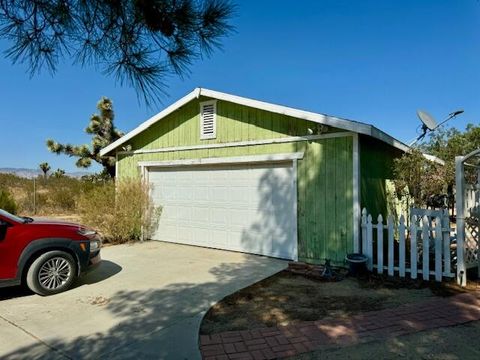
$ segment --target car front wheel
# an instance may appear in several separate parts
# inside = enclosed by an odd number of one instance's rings
[[[50,251],[38,257],[31,265],[28,270],[26,278],[27,286],[34,292],[40,295],[44,296],[56,294],[65,291],[71,287],[76,277],[76,262],[70,254],[62,251]]]

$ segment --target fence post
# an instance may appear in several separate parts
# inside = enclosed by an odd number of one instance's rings
[[[393,218],[390,214],[387,219],[388,237],[388,275],[393,277],[394,273],[394,231]]]
[[[36,180],[34,176],[33,181],[33,214],[36,215],[37,208],[36,203]]]
[[[440,217],[437,217],[435,221],[436,225],[435,230],[435,279],[438,283],[442,281],[442,243],[443,239],[442,232],[442,223]]]
[[[399,273],[400,277],[405,277],[405,229],[405,218],[402,214],[400,218],[399,231]]]
[[[456,156],[455,159],[456,192],[456,220],[457,242],[457,283],[462,286],[466,286],[466,265],[464,256],[465,254],[464,242],[465,238],[465,211],[464,196],[465,180],[463,175],[464,169],[463,160],[465,159],[461,156]]]
[[[377,224],[377,273],[379,274],[383,274],[383,222],[383,218],[381,214],[379,214]]]
[[[362,212],[361,221],[362,241],[362,254],[367,255],[367,229],[366,224],[367,226],[367,212],[366,208],[363,208]]]
[[[429,280],[429,240],[430,234],[429,236],[430,231],[429,220],[427,216],[425,215],[422,219],[422,249],[423,253],[422,254],[422,265],[423,279],[425,280]]]
[[[451,270],[451,251],[450,247],[451,243],[450,234],[450,222],[449,218],[448,209],[445,209],[442,224],[443,249],[444,266],[444,270],[445,274],[450,274]]]
[[[416,280],[417,276],[417,226],[416,224],[417,220],[417,216],[415,215],[411,217],[410,232],[410,266],[411,278]]]
[[[368,268],[371,272],[373,268],[373,232],[372,219],[371,215],[368,215],[367,220],[367,248],[368,264]]]

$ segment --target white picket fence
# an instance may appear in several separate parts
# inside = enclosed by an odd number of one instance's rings
[[[371,272],[375,267],[378,274],[382,274],[386,271],[389,276],[398,276],[404,278],[408,272],[413,280],[421,274],[424,280],[430,280],[431,275],[438,283],[445,277],[455,277],[451,270],[451,242],[448,212],[443,213],[442,217],[433,217],[423,216],[423,218],[413,215],[408,225],[403,214],[396,224],[392,216],[388,216],[386,223],[384,225],[382,214],[378,216],[376,225],[372,223],[372,216],[367,214],[367,210],[363,208],[361,225],[362,241],[362,253],[368,257],[367,267]]]

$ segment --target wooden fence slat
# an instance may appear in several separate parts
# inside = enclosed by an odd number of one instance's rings
[[[415,215],[411,217],[410,232],[410,260],[411,264],[410,268],[411,270],[410,275],[412,279],[416,279],[417,277],[417,226],[416,224],[417,220],[417,216]]]
[[[363,208],[362,213],[361,219],[362,227],[361,225],[362,233],[362,254],[367,254],[367,226],[366,228],[367,220],[367,212],[366,208]]]
[[[387,219],[388,239],[388,275],[393,277],[394,273],[394,233],[393,218],[390,214]]]
[[[367,248],[368,264],[368,268],[371,272],[373,269],[373,232],[372,219],[371,215],[368,215],[367,220],[367,227],[366,225],[367,231]]]
[[[405,277],[405,218],[402,214],[400,218],[399,231],[399,276],[401,277]]]
[[[423,241],[422,248],[422,261],[423,279],[425,280],[429,280],[429,229],[429,220],[426,215],[422,219],[422,243]]]
[[[377,230],[377,270],[378,274],[382,274],[383,272],[383,222],[383,218],[381,214],[378,217],[377,226],[376,224]]]
[[[442,231],[442,222],[441,220],[438,216],[435,221],[436,224],[435,229],[435,279],[438,283],[442,281],[442,244],[443,240]]]
[[[443,248],[444,268],[444,272],[449,273],[451,272],[451,251],[450,247],[451,243],[450,234],[450,227],[448,210],[446,209],[445,208],[443,220],[444,219],[442,223],[443,230],[442,234],[443,238]]]

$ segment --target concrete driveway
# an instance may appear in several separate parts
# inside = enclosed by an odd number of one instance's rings
[[[80,279],[76,288],[65,293],[49,297],[42,297],[17,289],[0,289],[0,359],[84,359],[101,358],[124,359],[196,359],[200,357],[198,350],[198,330],[203,315],[213,303],[229,294],[282,270],[288,265],[285,261],[252,255],[156,242],[148,242],[141,244],[115,246],[102,249],[104,261],[96,271]]]

